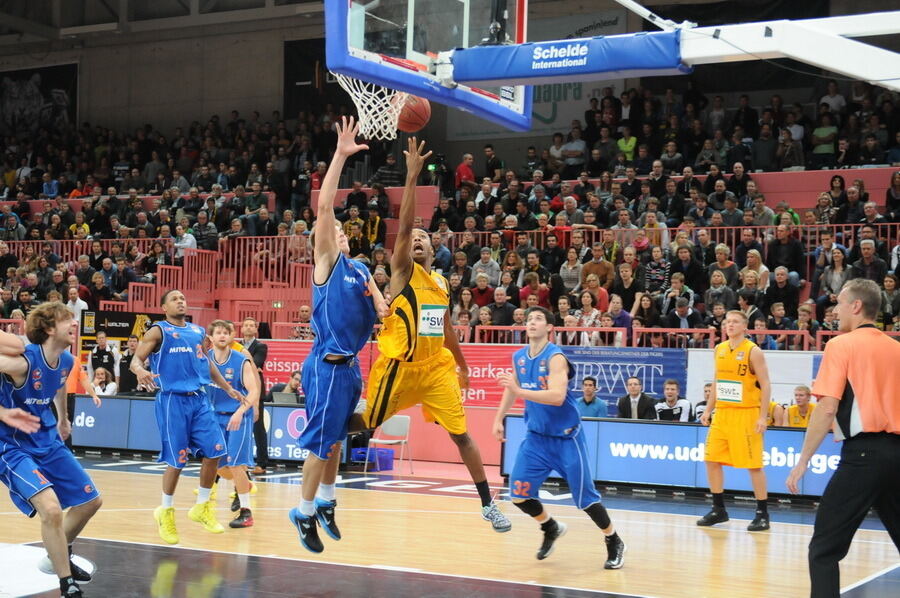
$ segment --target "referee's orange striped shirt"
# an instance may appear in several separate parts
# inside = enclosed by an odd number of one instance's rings
[[[900,343],[871,325],[863,325],[850,332],[834,337],[825,347],[824,355],[811,393],[817,397],[830,396],[840,400],[836,420],[844,438],[849,438],[861,433],[871,433],[884,432],[900,434]]]

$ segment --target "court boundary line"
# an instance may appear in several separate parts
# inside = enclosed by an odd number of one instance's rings
[[[894,564],[874,573],[843,588],[839,591],[843,594],[877,579],[891,572],[895,569],[900,568],[900,561]]]
[[[373,564],[367,565],[320,560],[313,560],[272,555],[249,554],[233,551],[188,547],[176,545],[97,538],[90,536],[79,536],[79,539],[86,539],[101,542],[125,543],[140,546],[150,546],[180,550],[212,553],[246,557],[253,556],[292,562],[300,562],[369,570],[383,568],[387,571],[413,573],[432,576],[492,582],[510,585],[568,590],[598,594],[616,595],[622,598],[662,598],[658,596],[624,593],[623,592],[564,586],[507,580],[488,577],[443,573],[412,568],[405,568],[399,571],[388,565]]]
[[[427,496],[469,500],[477,500],[477,496],[455,496],[451,494],[442,494],[422,492],[418,492],[414,489],[407,489],[403,492],[392,491],[375,488],[350,488],[338,483],[338,489],[342,490],[376,492],[413,494],[421,496]],[[697,518],[696,514],[672,513],[660,511],[645,511],[632,509],[610,508],[607,510],[628,513],[655,513],[667,516]],[[127,471],[103,468],[96,470],[122,474],[134,474],[156,476],[161,476],[161,473]],[[808,528],[813,528],[814,524],[774,521],[780,526],[794,526]],[[732,528],[718,528],[713,526],[705,529],[712,531],[742,531]],[[287,484],[260,481],[259,484],[270,484],[274,486],[291,486]],[[887,533],[886,530],[862,529],[858,531],[881,533]],[[557,504],[553,503],[547,506],[560,507],[569,507],[577,509],[574,505]],[[750,522],[752,519],[731,518],[730,521],[743,521]],[[471,483],[462,480],[460,485]],[[502,503],[513,504],[505,499]],[[607,496],[601,493],[601,500]],[[412,482],[416,480],[396,480]],[[448,480],[452,483],[460,480]],[[614,498],[627,498],[617,496]],[[750,533],[743,529],[745,533]]]

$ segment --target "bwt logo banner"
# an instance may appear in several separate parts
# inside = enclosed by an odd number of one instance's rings
[[[683,395],[686,390],[687,360],[685,351],[674,349],[623,349],[604,347],[580,347],[564,346],[563,351],[575,369],[574,376],[570,383],[570,388],[580,394],[584,377],[594,377],[597,381],[597,396],[610,402],[611,415],[615,415],[615,400],[627,393],[626,384],[629,377],[636,377],[640,380],[644,392],[653,395],[661,396],[665,380],[672,379],[678,381]]]

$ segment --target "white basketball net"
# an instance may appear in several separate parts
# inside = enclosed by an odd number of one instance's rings
[[[396,138],[398,120],[407,99],[408,94],[338,73],[332,73],[346,92],[350,95],[358,111],[361,134],[364,138],[390,140]]]

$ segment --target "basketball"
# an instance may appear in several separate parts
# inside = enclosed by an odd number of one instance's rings
[[[430,120],[431,112],[430,102],[426,99],[417,96],[409,95],[399,117],[397,126],[398,130],[408,133],[413,133],[422,129]]]

